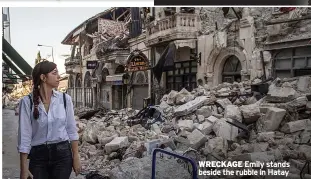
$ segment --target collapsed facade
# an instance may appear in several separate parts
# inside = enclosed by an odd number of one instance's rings
[[[72,56],[65,61],[66,71],[70,74],[68,87],[68,92],[72,97],[76,107],[119,109],[130,107],[137,109],[142,109],[144,103],[143,99],[150,98],[153,103],[158,104],[163,95],[168,93],[172,90],[179,91],[184,88],[191,91],[198,86],[208,85],[215,86],[223,82],[237,82],[259,78],[263,80],[273,77],[285,78],[311,74],[311,9],[303,7],[299,8],[269,8],[265,7],[243,8],[195,8],[179,7],[173,8],[163,7],[153,8],[112,8],[89,19],[68,34],[62,43],[72,45]],[[165,64],[173,64],[173,68],[159,70],[160,80],[155,78],[159,76],[150,70],[157,65],[160,59],[167,58]]]

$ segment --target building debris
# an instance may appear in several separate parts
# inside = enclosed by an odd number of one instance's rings
[[[275,88],[274,83],[270,83],[270,89],[266,96],[251,104],[247,103],[252,96],[246,97],[241,104],[234,104],[227,98],[221,98],[205,103],[217,93],[227,93],[227,91],[217,87],[205,90],[210,91],[189,101],[185,100],[185,104],[176,103],[176,96],[180,95],[178,98],[183,99],[180,94],[185,93],[172,92],[161,100],[168,105],[158,107],[163,119],[155,122],[148,128],[139,123],[129,125],[128,119],[135,120],[135,116],[138,117],[139,111],[128,109],[107,112],[100,117],[93,116],[90,120],[77,119],[81,139],[80,148],[82,158],[83,170],[97,170],[110,177],[116,176],[116,167],[129,165],[130,159],[141,164],[149,160],[153,149],[158,148],[182,153],[190,149],[197,151],[203,161],[205,156],[216,156],[223,159],[229,158],[238,160],[261,161],[281,161],[290,159],[302,161],[310,158],[310,137],[311,131],[310,122],[311,116],[306,107],[310,101],[298,86],[293,86],[290,91],[299,91],[297,98],[290,98],[290,93],[285,95],[274,95],[272,100],[268,97]],[[300,98],[308,101],[293,106],[293,111],[287,111],[288,104],[296,104]],[[250,82],[240,82],[239,88],[250,89]],[[299,174],[300,170],[291,169],[290,174]],[[246,138],[240,138],[243,131],[250,135]],[[279,80],[278,85],[287,85],[285,80]],[[294,106],[304,107],[304,110],[298,110]],[[297,118],[292,117],[299,111]],[[174,110],[165,110],[170,107]],[[299,118],[303,116],[308,118]],[[117,121],[117,125],[113,125]]]

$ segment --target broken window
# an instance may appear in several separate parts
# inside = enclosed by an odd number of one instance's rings
[[[184,88],[185,88],[189,91],[192,91],[196,86],[197,79],[196,78],[197,69],[197,65],[196,61],[187,61],[183,62],[176,62],[175,65],[175,70],[166,72],[166,86],[167,92],[170,92],[172,90],[179,91]]]
[[[122,65],[120,65],[116,68],[115,73],[116,74],[120,74],[124,73],[125,69],[126,68]]]
[[[274,76],[281,78],[287,78],[306,75],[311,75],[311,47],[301,47],[297,48],[293,48],[285,49],[273,52],[275,56],[274,61],[274,68],[273,66],[274,72]]]

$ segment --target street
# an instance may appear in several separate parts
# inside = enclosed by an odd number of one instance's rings
[[[19,162],[19,155],[17,151],[17,143],[18,121],[18,116],[15,116],[14,111],[15,110],[3,109],[3,162],[3,179],[14,179],[19,178],[20,172],[19,167],[20,169]],[[74,176],[74,173],[72,173],[71,178],[82,178],[84,177],[80,175],[77,177]]]
[[[18,121],[18,116],[15,116],[14,111],[12,110],[7,109],[3,109],[3,130],[3,161],[3,179],[8,179],[19,178],[19,156],[17,150],[17,141]]]

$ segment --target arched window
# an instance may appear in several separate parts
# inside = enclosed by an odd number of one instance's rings
[[[87,71],[85,75],[84,82],[84,86],[87,87],[91,87],[91,75],[89,71]]]
[[[89,71],[88,70],[85,74],[84,81],[84,88],[85,86],[84,92],[85,94],[84,95],[85,105],[88,107],[92,108],[93,106],[93,99],[91,83],[91,75]]]
[[[82,82],[81,74],[77,74],[76,79],[76,83],[75,87],[80,87],[83,85],[81,84]]]
[[[241,71],[242,67],[239,59],[235,56],[230,56],[226,61],[223,68],[222,77],[223,75],[222,81],[225,82],[233,83],[235,81],[240,82],[241,80]]]
[[[115,74],[119,74],[124,73],[125,69],[123,65],[120,65],[116,68],[115,73]]]
[[[73,88],[74,86],[74,80],[72,75],[70,75],[68,79],[68,88]]]

